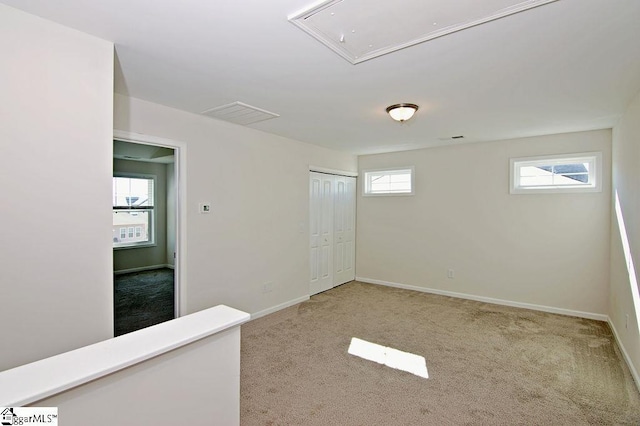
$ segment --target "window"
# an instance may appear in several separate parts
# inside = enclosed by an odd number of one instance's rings
[[[140,175],[122,175],[113,177],[113,248],[146,246],[154,244],[153,222],[154,218],[154,199],[155,177]]]
[[[510,194],[538,193],[583,192],[600,192],[602,184],[601,180],[602,154],[596,151],[595,153],[585,153],[539,157],[520,158],[510,159]]]
[[[363,195],[367,196],[374,195],[414,195],[414,166],[401,168],[380,170],[372,170],[364,171],[364,182]]]

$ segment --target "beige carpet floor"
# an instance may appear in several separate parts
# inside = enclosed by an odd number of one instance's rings
[[[601,322],[354,282],[312,297],[309,301],[242,325],[241,376],[241,425],[640,425],[640,397],[607,324]],[[426,379],[351,355],[347,353],[352,336],[425,357],[429,375]]]

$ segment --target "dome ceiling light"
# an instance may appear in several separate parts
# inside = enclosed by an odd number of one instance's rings
[[[386,111],[395,121],[402,122],[406,121],[413,117],[414,113],[419,109],[418,105],[409,103],[402,103],[398,104],[392,105],[386,108]]]

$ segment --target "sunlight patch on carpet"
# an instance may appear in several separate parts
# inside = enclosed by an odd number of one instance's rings
[[[348,350],[349,354],[396,369],[410,373],[423,378],[428,379],[428,374],[425,357],[384,346],[353,337]]]

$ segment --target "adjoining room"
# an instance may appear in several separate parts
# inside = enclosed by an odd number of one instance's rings
[[[176,318],[176,296],[175,261],[177,234],[176,220],[177,196],[175,158],[174,149],[155,145],[143,145],[114,139],[113,217],[114,277],[114,335],[117,336]]]

